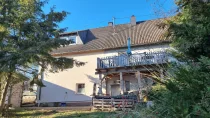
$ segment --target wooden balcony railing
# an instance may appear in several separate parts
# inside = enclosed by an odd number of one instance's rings
[[[133,66],[144,65],[159,64],[166,63],[168,61],[169,55],[167,52],[163,51],[158,51],[160,52],[151,52],[141,53],[137,53],[130,55],[126,55],[126,54],[118,56],[112,56],[101,58],[97,58],[97,69],[102,69],[111,68],[120,67]]]

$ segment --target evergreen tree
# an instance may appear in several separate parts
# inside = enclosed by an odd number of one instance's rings
[[[172,46],[175,48],[184,56],[191,59],[196,60],[201,56],[203,56],[210,57],[210,12],[209,14],[210,8],[210,3],[206,0],[175,0],[178,7],[178,11],[177,15],[167,20],[167,22],[165,25],[169,27],[167,36],[172,40]]]
[[[0,0],[0,72],[5,72],[7,76],[6,84],[2,95],[1,102],[1,111],[3,108],[6,95],[8,88],[8,86],[15,78],[12,77],[13,73],[22,72],[34,75],[34,81],[32,82],[40,83],[38,76],[46,70],[50,70],[51,67],[54,67],[60,70],[73,67],[74,64],[79,66],[84,64],[84,63],[76,61],[72,59],[61,57],[57,58],[53,57],[50,53],[52,51],[63,46],[69,45],[73,41],[69,41],[59,38],[59,34],[66,30],[65,29],[59,28],[57,24],[64,20],[68,13],[64,11],[60,12],[54,11],[54,8],[51,8],[50,12],[46,14],[42,11],[42,7],[47,3],[47,1],[33,0]],[[40,73],[37,72],[39,71],[31,66],[34,65],[41,67]]]
[[[154,105],[152,114],[157,117],[162,118],[209,118],[210,114],[210,77],[210,14],[210,2],[203,0],[175,0],[178,7],[178,12],[176,16],[167,19],[165,24],[158,25],[164,27],[168,27],[168,31],[166,36],[172,41],[172,46],[178,50],[178,58],[184,59],[186,63],[183,65],[174,65],[168,70],[173,70],[168,72],[168,77],[169,79],[164,81],[165,85],[162,87],[154,89],[150,94],[150,98],[154,100],[155,105]]]

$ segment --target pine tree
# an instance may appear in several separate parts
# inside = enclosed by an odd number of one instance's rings
[[[176,48],[181,54],[182,52],[182,56],[196,60],[200,57],[203,56],[210,57],[210,13],[209,15],[210,7],[210,3],[206,0],[176,0],[177,1],[176,3],[178,7],[178,11],[177,15],[168,20],[166,24],[169,28],[168,29],[168,36],[172,41],[172,46]]]
[[[34,75],[34,81],[32,82],[40,83],[38,76],[46,70],[50,70],[51,67],[55,67],[60,70],[73,67],[75,65],[79,66],[84,64],[84,63],[76,61],[72,59],[61,57],[55,58],[49,53],[54,49],[59,48],[63,46],[69,45],[73,41],[69,41],[59,38],[59,34],[65,31],[66,28],[59,28],[57,24],[64,20],[68,13],[64,11],[60,12],[56,12],[53,7],[47,14],[42,11],[42,7],[48,2],[46,1],[32,0],[0,0],[0,72],[5,72],[7,76],[7,84],[3,92],[1,102],[1,112],[4,106],[4,102],[8,88],[8,86],[15,78],[12,77],[13,73],[22,72]],[[31,66],[34,65],[41,67],[40,73],[37,72],[39,71]]]
[[[167,19],[165,24],[161,24],[168,27],[168,31],[166,36],[172,40],[172,46],[178,50],[179,57],[187,63],[181,64],[171,66],[170,70],[168,73],[170,79],[164,81],[166,86],[156,91],[150,92],[152,93],[150,97],[154,99],[155,104],[153,108],[154,112],[151,113],[160,118],[164,117],[171,118],[185,118],[183,117],[192,118],[208,118],[210,115],[210,106],[209,108],[210,100],[210,51],[210,4],[208,1],[198,0],[175,0],[178,7],[178,12],[176,16]]]

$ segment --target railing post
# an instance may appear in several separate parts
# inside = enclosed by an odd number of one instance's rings
[[[102,111],[104,111],[104,98],[102,98]]]
[[[97,58],[97,68],[100,68],[100,58]]]
[[[114,105],[113,101],[114,101],[112,97],[111,100],[111,111],[114,111]]]
[[[110,69],[110,58],[108,56],[107,60],[108,58],[108,65]]]

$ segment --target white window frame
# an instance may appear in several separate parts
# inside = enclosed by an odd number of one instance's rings
[[[77,43],[77,36],[69,36],[68,35],[67,40],[71,39],[71,37],[74,37],[75,38],[75,42],[69,45],[76,45]]]
[[[78,94],[82,94],[85,95],[86,94],[85,89],[85,83],[76,83],[76,92],[74,93]],[[78,88],[79,90],[78,86],[82,84],[84,84],[84,93],[78,93]]]
[[[75,42],[71,44],[68,45],[76,45],[77,43],[77,36],[76,35],[74,36],[67,36],[61,37],[59,38],[64,39],[68,40],[72,38],[70,37],[74,37],[75,38]]]

